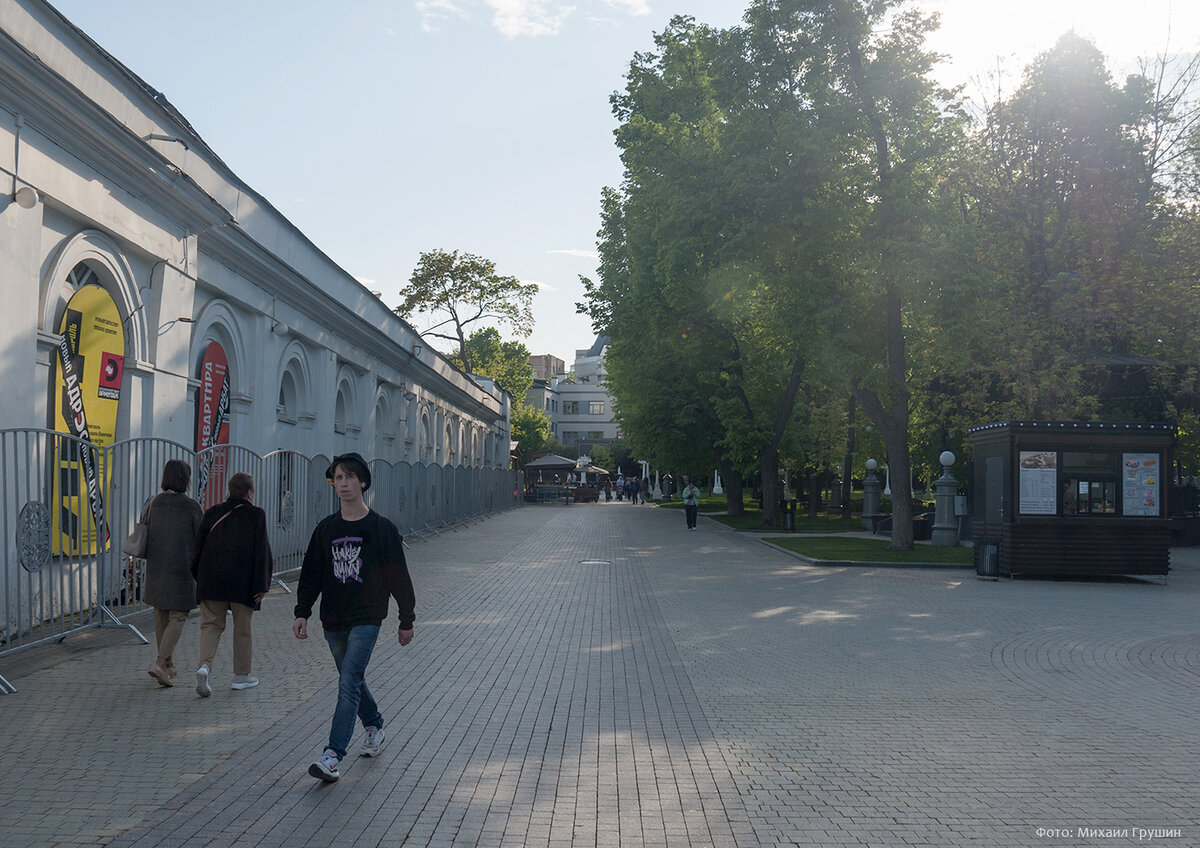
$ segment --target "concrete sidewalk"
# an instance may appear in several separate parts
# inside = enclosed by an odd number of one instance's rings
[[[292,597],[276,588],[255,620],[257,689],[231,692],[228,631],[218,654],[212,698],[198,699],[186,659],[197,653],[198,619],[190,621],[180,651],[180,685],[161,690],[145,673],[154,651],[118,629],[96,632],[3,660],[2,669],[21,691],[0,699],[5,769],[0,779],[0,846],[399,846],[1118,845],[1154,841],[1182,846],[1200,844],[1196,789],[1200,758],[1194,717],[1200,688],[1200,563],[1194,550],[1176,550],[1167,583],[978,581],[971,572],[813,567],[708,521],[689,534],[680,512],[616,503],[521,508],[410,548],[409,557],[418,598],[416,641],[405,649],[382,637],[367,677],[388,720],[385,748],[376,759],[345,759],[339,784],[321,785],[305,771],[326,740],[336,690],[325,640],[291,638]]]

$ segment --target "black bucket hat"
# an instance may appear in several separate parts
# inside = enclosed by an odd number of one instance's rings
[[[358,468],[350,468],[362,483],[364,492],[371,487],[371,474],[368,464],[358,452],[352,452],[335,456],[326,471],[326,479],[332,484],[336,468],[339,464],[348,463],[357,464]]]

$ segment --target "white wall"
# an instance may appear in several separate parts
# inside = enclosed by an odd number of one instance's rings
[[[198,363],[209,340],[220,341],[230,361],[233,392],[231,439],[260,453],[285,447],[309,454],[353,450],[393,461],[426,458],[420,434],[421,415],[436,421],[431,438],[446,463],[479,465],[485,450],[494,465],[507,465],[508,400],[499,389],[477,384],[419,340],[414,330],[329,258],[237,176],[132,73],[93,46],[50,6],[38,0],[0,0],[0,52],[0,305],[0,366],[5,376],[5,402],[0,404],[0,428],[48,427],[58,321],[72,292],[65,278],[81,261],[94,269],[125,320],[127,352],[117,439],[155,435],[193,446]],[[301,383],[298,409],[282,416],[277,407],[285,370]],[[12,192],[25,184],[36,189],[39,200],[30,210],[13,203]],[[352,401],[340,432],[335,432],[335,405],[339,386]],[[452,425],[451,445],[443,444],[446,422]],[[154,134],[178,141],[144,140]]]

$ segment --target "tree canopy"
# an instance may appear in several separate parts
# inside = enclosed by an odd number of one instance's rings
[[[492,261],[476,255],[438,249],[422,253],[405,292],[404,300],[396,309],[397,314],[407,319],[417,312],[429,315],[436,322],[422,334],[456,343],[462,368],[470,373],[474,368],[467,346],[467,335],[475,323],[493,321],[507,327],[518,336],[528,336],[533,327],[532,300],[536,292],[536,284],[521,282],[517,277],[500,275]]]
[[[1000,417],[1170,419],[1196,428],[1199,296],[1200,111],[1186,95],[1200,65],[1184,63],[1182,83],[1143,73],[1116,84],[1096,46],[1070,33],[1028,67],[1019,87],[973,124],[955,98],[932,82],[933,57],[924,42],[937,21],[893,0],[754,0],[740,26],[720,31],[677,16],[656,37],[654,51],[634,55],[624,89],[612,97],[625,179],[603,193],[599,280],[585,280],[587,311],[597,331],[610,337],[608,380],[628,442],[655,463],[692,471],[713,459],[759,477],[766,521],[772,520],[779,464],[812,470],[843,463],[840,449],[856,405],[871,422],[859,435],[884,445],[894,497],[893,546],[911,547],[911,478],[974,425]],[[912,463],[913,444],[931,456]]]
[[[529,363],[530,351],[523,343],[516,341],[503,341],[498,330],[492,326],[474,331],[464,342],[462,351],[451,354],[449,359],[457,367],[472,374],[494,380],[517,401],[523,402],[533,382],[533,373]]]

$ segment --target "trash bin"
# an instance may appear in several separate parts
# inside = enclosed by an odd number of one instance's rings
[[[781,512],[784,532],[795,532],[795,501],[781,500],[779,504]]]
[[[988,541],[975,546],[976,558],[976,569],[977,577],[990,580],[998,580],[999,574],[999,542]]]

